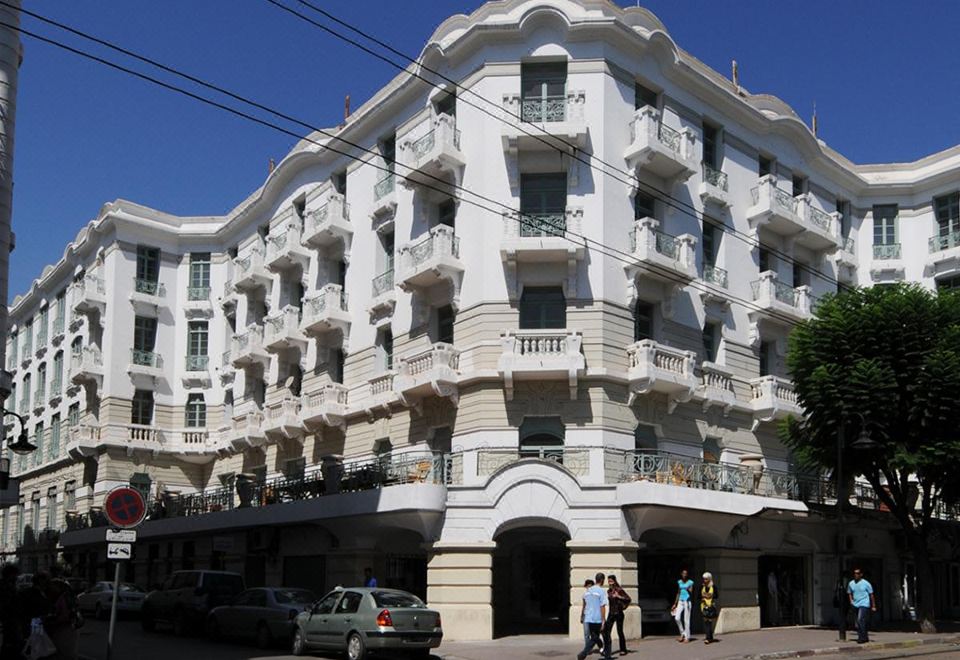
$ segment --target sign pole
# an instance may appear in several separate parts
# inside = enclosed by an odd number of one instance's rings
[[[110,660],[112,651],[113,642],[117,613],[117,607],[119,586],[120,570],[121,562],[116,560],[115,571],[109,627],[106,652],[106,660]]]

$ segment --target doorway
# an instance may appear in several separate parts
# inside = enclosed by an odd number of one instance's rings
[[[564,532],[544,527],[526,527],[505,532],[498,537],[493,562],[494,637],[523,634],[566,634],[568,627],[570,584],[569,552],[565,544],[569,537]]]
[[[792,626],[808,624],[808,583],[805,557],[799,556],[776,556],[766,555],[758,558],[758,589],[762,627]]]

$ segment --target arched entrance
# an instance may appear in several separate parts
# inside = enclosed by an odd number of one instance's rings
[[[547,526],[528,526],[505,531],[496,537],[497,546],[493,557],[493,589],[494,637],[522,634],[563,634],[567,633],[570,589],[570,559],[566,543],[570,538],[565,532]]]

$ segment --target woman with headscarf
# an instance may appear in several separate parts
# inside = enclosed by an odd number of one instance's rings
[[[718,616],[719,611],[717,590],[711,572],[705,572],[702,577],[702,583],[700,591],[700,610],[704,621],[705,639],[705,644],[710,644],[716,641],[713,636],[714,630]]]

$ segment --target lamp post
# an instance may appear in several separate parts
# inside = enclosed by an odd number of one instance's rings
[[[847,448],[846,437],[846,416],[842,414],[837,439],[837,464],[836,475],[837,483],[836,487],[837,497],[837,538],[836,553],[838,576],[837,592],[839,621],[838,626],[838,641],[846,641],[846,623],[847,597],[844,570],[845,548],[844,507],[848,498],[843,477],[843,452]],[[860,432],[857,438],[849,447],[855,450],[873,449],[876,445],[866,430],[866,421],[861,413],[851,413],[860,418]]]
[[[24,417],[12,411],[0,408],[0,419],[8,416],[12,416],[16,418],[20,425],[20,431],[15,442],[8,444],[9,449],[18,455],[26,455],[38,448],[30,442],[27,435],[26,425]],[[9,480],[11,463],[8,457],[4,456],[0,458],[0,490],[5,490],[9,485]]]

